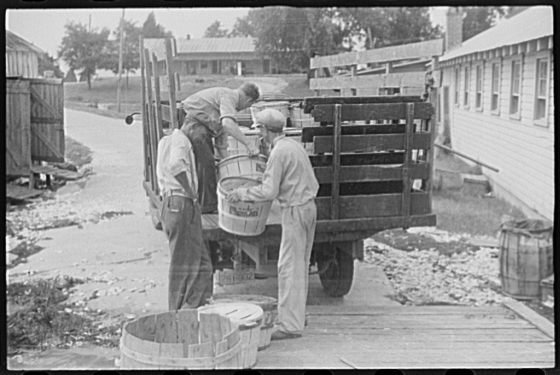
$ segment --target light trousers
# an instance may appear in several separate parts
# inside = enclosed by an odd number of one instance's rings
[[[286,332],[300,334],[304,331],[306,302],[308,291],[308,278],[309,266],[316,225],[316,206],[313,199],[300,206],[287,207],[282,209],[282,236],[278,264],[278,316],[279,330]]]

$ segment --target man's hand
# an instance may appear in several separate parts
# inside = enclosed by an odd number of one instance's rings
[[[232,191],[226,196],[226,200],[233,203],[237,202],[241,200],[241,189],[237,189]]]
[[[260,154],[260,149],[256,146],[253,144],[251,144],[247,146],[248,154],[251,156],[255,156],[259,154]]]

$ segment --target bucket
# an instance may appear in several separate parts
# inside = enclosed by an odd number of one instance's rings
[[[247,154],[248,152],[247,147],[243,144],[233,137],[229,136],[228,139],[228,152],[229,156],[234,156],[240,154]],[[249,135],[245,134],[250,143],[254,145],[257,149],[261,147],[260,134],[254,135]]]
[[[198,309],[201,312],[205,312],[217,314],[224,316],[231,320],[234,325],[238,327],[241,340],[241,348],[242,368],[251,368],[256,364],[258,347],[259,346],[261,325],[263,321],[263,311],[261,307],[251,303],[236,302],[234,303],[224,303],[206,305]]]
[[[239,154],[228,157],[224,159],[217,164],[218,180],[228,177],[244,176],[249,175],[262,175],[266,169],[267,159],[264,155],[251,156],[244,154]]]
[[[242,236],[253,236],[260,235],[265,229],[268,215],[273,201],[255,202],[240,201],[235,203],[229,202],[224,198],[229,192],[239,187],[250,187],[260,185],[259,176],[255,176],[227,177],[220,180],[218,184],[218,196],[219,226],[224,230],[230,233]]]
[[[545,226],[541,220],[521,220],[516,222],[512,221],[502,224],[499,238],[500,250],[499,260],[501,285],[505,294],[520,299],[531,299],[540,297],[541,290],[540,281],[553,274],[553,267],[552,258],[553,254],[552,239],[552,226]]]
[[[215,313],[199,311],[195,309],[184,309],[186,310],[171,311],[159,314],[145,316],[128,323],[123,327],[120,343],[120,356],[119,368],[126,369],[241,369],[243,364],[242,359],[242,342],[238,324],[228,317]]]
[[[310,127],[315,126],[319,126],[319,123],[315,121],[313,117],[309,114],[304,113],[303,108],[301,108],[299,104],[295,105],[289,105],[289,116],[293,127],[298,128]]]
[[[274,109],[280,111],[287,119],[290,115],[289,108],[289,101],[282,101],[268,102],[262,101],[264,102],[258,102],[251,106],[250,109],[253,121],[255,123],[255,114],[265,109]]]
[[[260,331],[260,338],[258,348],[259,351],[266,349],[270,345],[271,339],[271,334],[272,334],[277,315],[277,299],[268,296],[256,295],[224,294],[217,294],[212,297],[210,304],[232,303],[241,302],[251,303],[257,305],[263,309],[263,322]]]

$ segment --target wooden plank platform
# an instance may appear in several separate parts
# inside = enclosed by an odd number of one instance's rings
[[[39,196],[39,195],[43,194],[44,191],[32,189],[24,187],[18,185],[8,184],[6,186],[6,197],[12,199],[23,200]]]
[[[31,169],[33,173],[40,174],[50,175],[60,179],[71,180],[76,180],[84,176],[82,173],[65,170],[49,166],[33,165]]]
[[[265,351],[259,352],[256,369],[277,368],[280,363],[284,364],[281,368],[301,368],[364,369],[391,368],[409,369],[452,368],[550,368],[555,366],[555,352],[554,339],[536,326],[531,319],[518,313],[516,305],[490,307],[448,306],[398,306],[394,307],[318,306],[308,306],[309,322],[303,338],[273,342]]]

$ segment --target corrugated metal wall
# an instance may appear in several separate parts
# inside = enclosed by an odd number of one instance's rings
[[[15,176],[22,175],[29,175],[31,166],[31,148],[30,119],[30,96],[29,89],[30,83],[28,80],[6,79],[6,175],[11,175]]]

